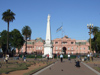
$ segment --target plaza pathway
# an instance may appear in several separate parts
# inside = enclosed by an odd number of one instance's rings
[[[83,64],[81,62],[81,67],[79,68],[75,67],[75,61],[73,60],[72,59],[71,64],[68,60],[64,60],[61,64],[60,60],[58,61],[54,64],[53,65],[42,70],[32,75],[100,75],[98,74],[97,74],[88,68]]]

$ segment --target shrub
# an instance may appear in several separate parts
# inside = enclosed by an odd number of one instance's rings
[[[76,57],[76,55],[70,55],[71,60],[72,59],[75,59]],[[64,56],[62,57],[67,59],[68,57],[68,55],[62,55]]]
[[[35,58],[35,55],[26,55],[26,58]],[[36,58],[42,58],[42,55],[37,55]]]

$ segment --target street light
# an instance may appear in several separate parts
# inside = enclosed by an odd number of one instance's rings
[[[93,29],[93,24],[87,24],[87,28],[91,31],[88,32],[90,36],[90,54],[91,52],[91,32],[92,34],[91,29]],[[91,61],[91,57],[90,55],[90,59]]]
[[[81,45],[80,47],[81,43],[80,41],[79,44],[79,51],[81,56]]]

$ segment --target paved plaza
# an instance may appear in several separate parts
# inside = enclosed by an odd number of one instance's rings
[[[71,60],[71,64],[67,59],[64,59],[62,63],[61,63],[59,59],[56,63],[55,63],[48,67],[47,67],[44,69],[32,75],[100,75],[100,73],[98,73],[98,72],[94,70],[94,71],[90,69],[87,65],[83,64],[83,63],[82,61],[80,65],[82,66],[79,68],[75,67],[75,60],[73,60],[75,59]]]

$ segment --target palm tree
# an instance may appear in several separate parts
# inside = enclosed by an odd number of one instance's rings
[[[30,41],[31,34],[32,32],[29,26],[26,26],[22,28],[22,34],[24,35],[26,43],[25,42],[26,48],[25,49],[25,53],[27,53],[27,39],[29,38]]]
[[[6,23],[7,21],[8,26],[7,31],[8,29],[7,36],[7,52],[8,54],[9,42],[9,24],[11,21],[12,23],[15,18],[14,15],[15,17],[15,13],[14,13],[9,9],[3,13],[2,16],[2,21],[3,19]]]

